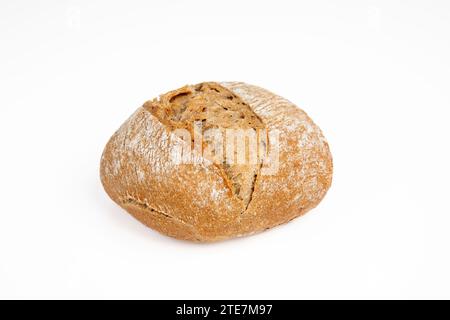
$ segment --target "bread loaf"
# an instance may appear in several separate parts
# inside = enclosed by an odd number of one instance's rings
[[[119,205],[144,224],[166,235],[180,239],[198,241],[215,241],[257,233],[289,221],[305,213],[319,203],[331,185],[332,175],[332,159],[328,145],[320,130],[303,111],[287,100],[259,87],[237,82],[216,83],[206,82],[172,91],[146,103],[133,114],[112,137],[106,146],[101,159],[101,180],[108,195]]]

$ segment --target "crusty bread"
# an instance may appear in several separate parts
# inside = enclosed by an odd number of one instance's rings
[[[219,83],[210,82],[181,88],[146,103],[133,114],[112,137],[106,146],[101,161],[101,179],[106,191],[115,202],[146,225],[162,233],[180,239],[199,241],[214,241],[256,233],[289,221],[315,207],[325,195],[331,184],[332,176],[332,159],[328,145],[320,130],[303,111],[287,100],[256,86],[235,82]],[[254,133],[258,138],[257,161],[243,164],[217,160],[216,155],[225,152],[220,145],[220,150],[205,136],[201,141],[200,148],[195,148],[195,141],[185,141],[175,134],[177,129],[185,129],[195,137],[195,123],[202,123],[201,134],[212,128],[218,129],[227,138],[227,129],[244,129]],[[193,158],[202,160],[189,163],[178,163],[173,161],[174,154],[181,147],[192,147]],[[247,145],[246,159],[256,152]],[[276,170],[266,170],[276,162]],[[268,153],[275,154],[276,160],[272,157]],[[205,153],[206,148],[213,152]]]

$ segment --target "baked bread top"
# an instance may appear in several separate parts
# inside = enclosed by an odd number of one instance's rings
[[[196,123],[201,124],[201,149],[204,156],[213,162],[220,171],[225,182],[234,196],[241,200],[246,208],[250,201],[257,175],[261,167],[261,161],[238,164],[235,158],[227,160],[224,155],[226,151],[226,142],[216,146],[216,141],[209,135],[205,133],[214,129],[220,130],[220,138],[227,140],[226,129],[232,129],[253,130],[255,138],[260,134],[265,134],[265,127],[262,121],[253,111],[250,106],[231,91],[217,83],[207,82],[192,86],[186,86],[162,95],[158,98],[144,104],[144,108],[148,110],[171,131],[178,129],[187,129],[191,134],[193,148],[194,146],[194,127]],[[255,151],[247,147],[246,153]],[[210,151],[207,155],[203,152],[206,148]],[[235,148],[237,141],[233,141]],[[218,146],[222,150],[217,150]]]

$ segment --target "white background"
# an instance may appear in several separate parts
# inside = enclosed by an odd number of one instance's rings
[[[10,1],[0,3],[0,142],[0,298],[237,298],[450,298],[449,118],[450,114],[450,5],[449,1],[240,1],[123,1],[121,5],[108,1]],[[99,178],[99,161],[104,144],[123,121],[145,101],[179,86],[210,80],[238,80],[262,86],[298,104],[320,125],[331,146],[335,168],[333,186],[321,204],[304,217],[259,235],[215,244],[196,244],[170,239],[144,227],[119,208],[104,193]]]

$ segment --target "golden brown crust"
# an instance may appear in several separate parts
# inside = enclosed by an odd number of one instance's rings
[[[263,89],[242,83],[232,82],[219,84],[232,92],[252,108],[269,130],[279,130],[280,151],[278,172],[273,175],[258,174],[251,199],[247,208],[228,188],[218,167],[206,160],[196,164],[174,164],[170,159],[176,145],[184,142],[172,134],[169,129],[145,108],[141,107],[130,117],[112,137],[105,148],[101,163],[101,179],[106,191],[113,200],[144,224],[164,234],[180,239],[199,241],[214,241],[256,233],[289,221],[316,206],[324,196],[331,184],[332,174],[332,160],[328,145],[320,130],[304,112],[290,102]]]
[[[289,221],[305,213],[316,206],[325,195],[331,184],[333,167],[331,154],[327,143],[320,129],[309,117],[305,112],[287,100],[261,88],[243,83],[222,83],[249,104],[270,130],[280,130],[279,143],[280,148],[279,169],[276,175],[261,175],[256,184],[252,201],[246,213],[247,220],[244,224],[251,224],[256,220],[260,225],[259,230],[272,227]]]

